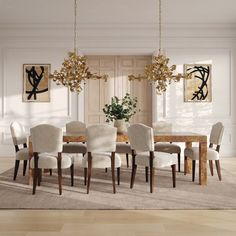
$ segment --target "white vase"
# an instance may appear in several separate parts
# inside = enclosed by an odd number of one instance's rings
[[[117,133],[121,133],[120,134],[127,132],[127,128],[126,121],[122,119],[117,119],[119,120],[115,120],[114,124],[115,125],[113,126],[117,128]]]

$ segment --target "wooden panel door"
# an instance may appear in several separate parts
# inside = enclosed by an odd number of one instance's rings
[[[109,78],[107,82],[96,80],[87,81],[85,87],[85,121],[87,124],[96,123],[105,123],[105,118],[102,109],[106,103],[110,103],[111,97],[115,95],[121,98],[127,93],[130,93],[132,97],[138,97],[138,106],[140,110],[131,120],[130,123],[135,123],[139,122],[144,124],[151,125],[152,120],[151,117],[152,116],[151,111],[152,104],[151,103],[151,85],[146,81],[141,81],[141,82],[128,80],[128,75],[133,74],[143,74],[144,69],[147,64],[151,63],[151,56],[88,56],[88,64],[91,71],[99,74],[103,74],[105,73],[109,75]]]
[[[115,57],[111,56],[91,56],[87,58],[87,61],[90,71],[99,75],[108,74],[109,78],[107,82],[103,80],[87,80],[85,86],[85,124],[105,123],[105,116],[102,110],[105,104],[110,102],[111,97],[115,95],[114,88],[115,82],[114,84],[115,73],[116,75],[115,66]]]
[[[146,81],[128,81],[128,75],[132,74],[136,75],[144,73],[144,69],[146,65],[151,63],[151,57],[147,56],[119,56],[119,67],[118,72],[119,74],[118,79],[120,79],[120,83],[122,80],[122,86],[123,91],[122,96],[127,92],[131,94],[132,97],[138,97],[138,108],[141,110],[138,112],[131,118],[130,123],[143,123],[147,125],[151,125],[152,121],[152,117],[151,113],[152,105],[151,84]]]

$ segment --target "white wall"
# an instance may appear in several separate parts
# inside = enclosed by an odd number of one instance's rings
[[[183,102],[183,82],[171,86],[165,96],[154,96],[154,121],[164,119],[173,122],[175,130],[186,130],[196,132],[209,133],[210,127],[214,122],[221,120],[225,125],[225,131],[222,149],[223,155],[236,155],[235,122],[235,92],[236,86],[235,82],[236,56],[236,30],[228,26],[195,25],[191,27],[185,25],[171,26],[166,30],[164,44],[167,54],[171,59],[170,63],[179,65],[178,70],[182,71],[182,64],[187,63],[203,62],[212,63],[213,67],[212,81],[213,89],[213,103],[196,104]],[[44,104],[22,103],[22,64],[27,63],[50,63],[52,71],[59,68],[68,50],[73,49],[73,39],[70,27],[64,25],[60,26],[50,25],[26,25],[0,25],[0,155],[10,155],[14,154],[9,131],[9,125],[11,121],[18,120],[29,128],[39,123],[46,122],[61,126],[70,120],[78,118],[83,121],[83,93],[79,98],[74,94],[69,94],[66,89],[51,83],[51,102]],[[120,26],[104,25],[84,25],[80,32],[81,37],[79,43],[80,50],[86,55],[151,55],[156,48],[156,29],[150,25],[124,25]]]

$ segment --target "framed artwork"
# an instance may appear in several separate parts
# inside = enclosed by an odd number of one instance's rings
[[[210,64],[185,64],[184,67],[184,73],[188,73],[192,75],[192,79],[185,79],[184,82],[184,102],[212,102],[212,90],[211,79],[212,65]]]
[[[50,102],[49,78],[50,70],[50,64],[23,64],[23,102]]]

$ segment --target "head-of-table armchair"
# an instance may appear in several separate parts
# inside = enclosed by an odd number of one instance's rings
[[[223,134],[224,128],[223,124],[220,121],[212,126],[211,133],[210,132],[209,148],[207,148],[207,158],[209,161],[210,170],[212,177],[213,175],[213,162],[215,159],[216,168],[219,180],[221,180],[222,179],[220,165],[220,157],[219,153]],[[189,148],[185,148],[184,152],[185,160],[185,164],[188,158],[192,160],[192,181],[196,180],[195,179],[195,170],[196,160],[199,160],[199,148],[197,147],[193,147]],[[186,175],[186,170],[185,173]]]

